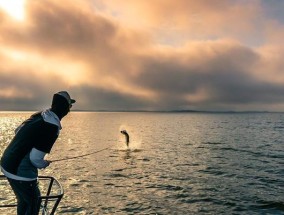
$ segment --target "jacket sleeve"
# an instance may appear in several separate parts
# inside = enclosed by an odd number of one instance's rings
[[[49,162],[45,161],[44,158],[46,154],[46,153],[36,149],[37,148],[33,148],[30,153],[30,160],[32,164],[36,167],[40,169],[45,168],[49,165]]]

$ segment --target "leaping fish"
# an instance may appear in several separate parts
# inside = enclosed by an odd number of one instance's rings
[[[126,144],[128,148],[129,146],[129,142],[130,138],[129,140],[129,135],[126,130],[122,130],[121,133],[125,135],[126,140]]]

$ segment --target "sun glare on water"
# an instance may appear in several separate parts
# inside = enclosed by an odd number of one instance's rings
[[[0,10],[3,10],[12,17],[20,21],[24,20],[25,16],[25,0],[0,0]]]

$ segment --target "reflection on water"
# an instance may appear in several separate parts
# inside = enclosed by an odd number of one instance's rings
[[[126,152],[124,158],[126,160],[131,158],[131,154],[130,156],[131,152],[131,150],[129,149],[124,152]]]
[[[124,160],[132,159],[133,157],[135,160],[135,153],[143,152],[142,151],[142,149],[133,149],[127,148],[129,149],[123,149],[117,150],[121,153],[119,154],[124,153],[122,156]],[[122,155],[117,155],[120,156]]]
[[[41,175],[53,175],[64,185],[65,195],[59,206],[58,214],[188,214],[284,214],[283,193],[284,178],[283,166],[284,152],[283,140],[284,132],[284,114],[170,114],[158,113],[72,113],[62,122],[63,130],[48,159],[56,159],[81,155],[109,147],[109,149],[85,157],[52,164],[48,169],[41,171]],[[13,131],[22,120],[30,115],[26,113],[0,113],[1,143],[1,152],[13,136]],[[123,128],[130,134],[130,144],[128,150],[125,143],[125,138],[120,132]]]

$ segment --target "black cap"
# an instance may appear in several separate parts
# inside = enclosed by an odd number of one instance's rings
[[[72,99],[67,91],[59,91],[61,92],[57,92],[56,94],[62,96],[63,97],[68,101],[69,105],[70,105],[76,102],[76,100]]]

